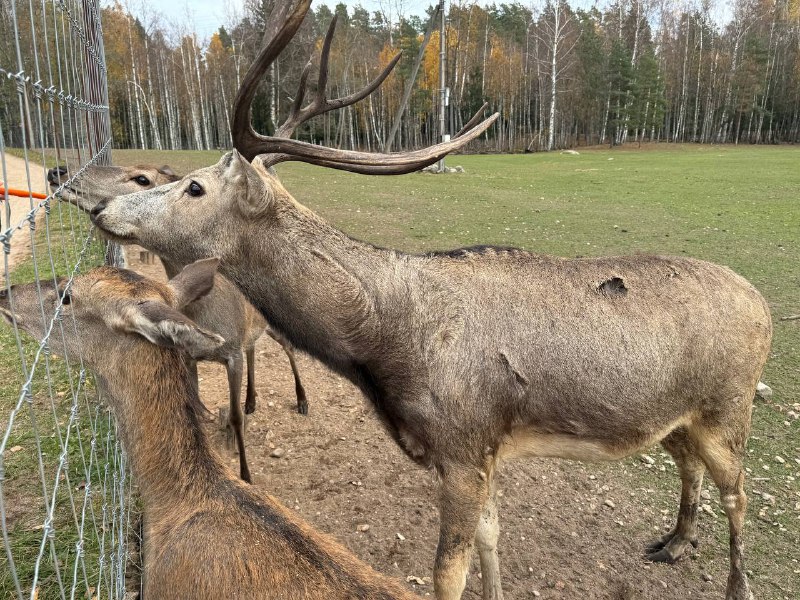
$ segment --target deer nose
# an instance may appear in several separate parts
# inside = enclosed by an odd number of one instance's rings
[[[107,200],[101,201],[92,208],[90,212],[90,215],[93,221],[107,206]]]
[[[58,185],[59,184],[66,179],[67,179],[68,171],[66,166],[56,166],[58,167],[51,168],[48,172],[47,179],[49,183]]]

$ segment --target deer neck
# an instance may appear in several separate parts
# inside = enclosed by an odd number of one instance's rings
[[[289,339],[292,344],[308,352],[334,368],[365,364],[375,357],[375,353],[380,344],[382,324],[375,310],[376,305],[386,306],[396,294],[396,254],[350,238],[304,206],[290,200],[265,223],[249,225],[240,235],[236,257],[223,262],[223,273],[238,285],[250,302],[258,308],[272,326]]]
[[[129,458],[145,509],[152,517],[167,513],[179,504],[195,502],[209,491],[217,479],[223,475],[224,468],[210,447],[202,428],[202,405],[183,358],[179,352],[154,346],[146,342],[140,342],[112,365],[114,377],[103,379],[103,385],[115,410],[121,440]]]

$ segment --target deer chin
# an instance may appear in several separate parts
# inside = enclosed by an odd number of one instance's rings
[[[79,208],[86,212],[90,212],[93,207],[97,204],[97,200],[90,200],[85,197],[79,192],[69,187],[65,187],[59,191],[56,195],[59,199]],[[51,191],[54,193],[58,190],[60,186],[55,184],[50,184]]]
[[[102,233],[103,237],[110,241],[125,245],[136,244],[140,241],[135,228],[131,225],[126,223],[115,223],[112,217],[110,220],[109,215],[102,213],[98,215],[92,214],[90,218],[92,222],[98,229]]]

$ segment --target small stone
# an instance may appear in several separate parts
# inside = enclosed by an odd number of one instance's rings
[[[17,445],[10,448],[9,450],[11,453],[15,453],[23,449],[22,446]]]
[[[758,382],[756,392],[757,396],[763,399],[766,399],[772,396],[773,392],[771,388],[762,382]]]
[[[711,495],[709,491],[707,490],[702,490],[700,496],[701,494],[701,498],[705,500],[711,500]]]
[[[359,524],[356,529],[360,532],[366,532],[370,529],[370,525],[365,523],[361,524]]]
[[[270,401],[267,403],[268,407],[273,408],[275,406],[274,402]]]
[[[702,579],[706,582],[713,582],[713,578],[708,574],[707,573],[703,573],[702,575]]]
[[[604,501],[604,505],[610,508],[614,509],[615,508],[615,504],[611,499],[607,499]]]
[[[774,505],[775,503],[775,497],[772,495],[765,492],[763,493],[762,494],[762,498],[764,502],[770,505]]]
[[[406,581],[410,583],[414,583],[417,585],[425,585],[426,583],[422,578],[412,575],[410,575],[406,577]]]
[[[401,541],[405,541],[406,540],[405,536],[398,532],[396,535],[397,539]]]
[[[555,583],[555,589],[561,590],[565,589],[566,585],[563,581],[559,580]]]
[[[538,598],[539,597],[541,596],[541,593],[537,590],[533,590],[533,596]]]
[[[775,461],[781,464],[785,464],[785,462],[786,462],[784,458],[778,455],[777,454],[774,458]]]
[[[279,448],[276,448],[270,453],[270,457],[275,458],[280,458],[284,456],[286,451],[282,448],[278,447]]]
[[[640,460],[644,463],[648,465],[652,465],[655,464],[655,459],[648,455],[644,454],[640,455]]]

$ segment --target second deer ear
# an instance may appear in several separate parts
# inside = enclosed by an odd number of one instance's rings
[[[160,173],[170,178],[176,178],[177,176],[170,166],[166,165],[162,165],[158,170]]]
[[[273,195],[269,185],[252,165],[234,149],[231,154],[223,174],[223,178],[226,184],[230,186],[232,191],[236,196],[238,205],[246,216],[258,216],[264,214],[268,209],[271,203]]]
[[[185,351],[194,358],[201,359],[208,357],[226,341],[222,337],[202,329],[188,318],[169,305],[155,301],[148,301],[137,305],[126,314],[122,321],[122,328],[126,331],[139,334],[154,344],[166,347],[176,347]]]
[[[220,260],[216,258],[210,258],[197,261],[187,266],[168,282],[176,296],[177,308],[180,309],[209,293],[214,285],[214,280]]]

